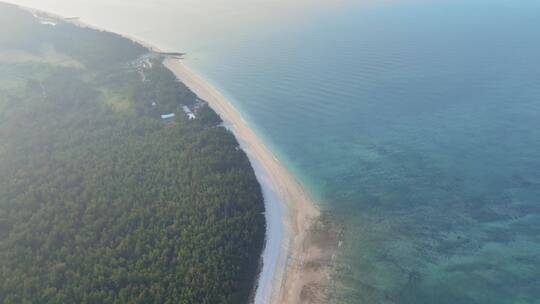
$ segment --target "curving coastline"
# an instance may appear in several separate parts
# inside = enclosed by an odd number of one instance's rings
[[[212,108],[220,115],[225,122],[226,127],[231,130],[248,156],[260,182],[265,196],[265,204],[267,213],[267,237],[266,244],[263,254],[263,268],[261,272],[255,298],[255,304],[272,303],[303,303],[302,292],[305,286],[312,284],[321,285],[328,279],[328,269],[324,268],[317,271],[306,271],[305,265],[321,258],[321,253],[313,248],[317,244],[310,244],[308,236],[312,232],[313,226],[320,220],[320,212],[315,203],[291,173],[285,168],[248,125],[241,115],[223,95],[208,82],[196,74],[180,61],[169,57],[164,63],[179,79],[201,98],[207,101]],[[285,211],[275,204],[285,204]],[[282,225],[284,230],[276,229],[275,225]],[[282,244],[275,244],[276,240]]]
[[[325,288],[330,277],[331,266],[337,244],[336,233],[325,231],[328,226],[321,221],[321,213],[316,204],[296,179],[265,145],[230,102],[212,85],[194,72],[177,58],[166,56],[164,63],[176,76],[181,81],[203,100],[207,101],[211,108],[220,115],[226,127],[233,133],[250,160],[262,189],[265,202],[267,231],[264,250],[262,254],[262,267],[254,296],[254,304],[274,303],[279,304],[314,303],[325,303]],[[79,26],[107,32],[107,30],[85,23],[78,19],[67,19],[57,15],[26,7],[18,6],[32,12],[40,12],[53,18]],[[120,35],[142,45],[154,52],[163,52],[160,48],[134,37],[124,34]]]

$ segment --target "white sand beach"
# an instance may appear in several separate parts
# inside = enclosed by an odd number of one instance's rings
[[[267,241],[263,261],[266,267],[262,270],[255,302],[256,304],[269,303],[301,303],[301,293],[304,287],[314,281],[323,281],[327,276],[304,271],[304,264],[320,257],[305,244],[312,225],[320,218],[320,212],[310,197],[291,173],[285,168],[248,125],[241,115],[223,95],[209,83],[197,75],[184,64],[176,59],[170,58],[165,60],[165,65],[185,84],[202,99],[206,100],[209,104],[222,118],[229,129],[234,133],[242,148],[247,154],[257,174],[265,195],[265,201],[267,213]],[[285,211],[278,205],[284,203],[286,207]],[[275,243],[276,239],[282,243]]]
[[[200,98],[206,101],[222,118],[226,127],[231,130],[248,156],[263,190],[265,201],[267,228],[265,248],[262,257],[263,267],[260,275],[254,300],[255,304],[324,303],[321,299],[322,287],[329,278],[330,270],[329,264],[331,252],[324,249],[332,248],[318,237],[318,242],[309,237],[315,226],[320,223],[320,211],[310,196],[296,179],[265,145],[229,101],[210,83],[196,74],[177,58],[169,57],[163,62],[172,72]],[[58,15],[42,12],[50,17],[80,26],[102,31],[106,30],[85,23],[77,18],[68,20]],[[137,38],[126,35],[121,35],[159,53],[159,48]],[[25,8],[34,13],[39,10]]]

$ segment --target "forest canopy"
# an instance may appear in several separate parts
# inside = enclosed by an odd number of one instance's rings
[[[161,58],[140,45],[118,35],[75,26],[58,20],[55,26],[39,22],[47,16],[35,16],[14,6],[0,3],[0,303],[247,303],[252,292],[264,239],[264,205],[260,187],[248,160],[231,133],[222,127],[218,116],[162,65]],[[190,121],[180,109],[187,105],[198,117]],[[159,115],[171,112],[177,113],[175,119],[163,121]]]

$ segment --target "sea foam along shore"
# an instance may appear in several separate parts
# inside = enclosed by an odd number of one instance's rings
[[[167,57],[163,63],[181,81],[216,111],[224,121],[226,127],[231,130],[248,156],[264,194],[267,230],[265,247],[262,257],[263,266],[259,277],[254,300],[255,304],[294,304],[304,302],[312,303],[321,302],[318,297],[306,299],[304,293],[305,288],[325,286],[329,277],[330,267],[319,267],[307,270],[305,265],[327,259],[328,253],[322,255],[320,246],[309,240],[309,236],[320,219],[320,212],[317,206],[293,175],[287,170],[259,138],[229,101],[213,86],[191,70],[177,58]],[[107,30],[85,23],[78,19],[67,20],[61,16],[26,7],[20,7],[34,13],[38,12],[60,21],[72,23],[77,26],[103,31]],[[155,52],[162,52],[158,47],[127,34],[119,34],[124,37],[142,45]]]
[[[279,283],[285,267],[287,247],[285,247],[287,234],[285,234],[282,221],[287,218],[287,212],[277,192],[270,173],[257,153],[266,153],[266,151],[260,151],[261,144],[235,108],[211,85],[188,68],[178,60],[169,57],[164,63],[172,72],[200,98],[208,102],[211,107],[217,112],[224,121],[225,127],[232,131],[242,148],[248,156],[262,189],[265,201],[266,235],[265,247],[262,255],[263,267],[260,272],[254,301],[255,304],[271,303],[273,287]]]
[[[265,145],[248,125],[241,115],[221,93],[205,80],[189,69],[185,64],[174,58],[165,59],[165,65],[186,85],[201,98],[207,101],[212,108],[221,116],[227,126],[233,133],[248,156],[263,188],[265,199],[267,226],[267,237],[265,249],[263,253],[263,267],[260,276],[255,299],[255,304],[275,303],[301,303],[301,293],[305,286],[315,283],[319,285],[326,279],[326,275],[312,275],[304,272],[304,264],[320,257],[314,255],[306,244],[307,237],[312,229],[312,225],[318,221],[320,213],[314,202],[295,178],[281,163]],[[283,202],[286,206],[286,212],[280,207]]]

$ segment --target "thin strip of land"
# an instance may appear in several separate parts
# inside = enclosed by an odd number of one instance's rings
[[[268,204],[284,204],[287,210],[284,214],[279,213],[270,218],[278,219],[280,223],[270,223],[274,225],[282,225],[284,233],[278,248],[279,254],[270,256],[276,261],[263,260],[263,264],[278,268],[270,269],[266,275],[264,267],[258,284],[268,284],[272,286],[259,286],[258,290],[268,290],[268,296],[255,297],[256,304],[276,303],[283,304],[310,303],[324,303],[329,277],[337,243],[337,234],[327,229],[321,219],[321,214],[315,202],[296,179],[273,154],[251,128],[234,107],[215,87],[192,71],[175,56],[168,56],[157,47],[128,35],[122,34],[126,38],[130,39],[165,57],[164,65],[169,69],[200,98],[208,102],[212,109],[218,113],[235,136],[248,156],[255,170],[263,169],[259,177],[264,176],[264,182],[260,181],[262,187],[270,187],[269,192],[277,194],[278,200],[265,200],[266,212],[279,212],[279,208],[269,208]],[[67,19],[47,13],[51,17],[83,27],[105,30],[85,23],[78,19]],[[267,240],[272,237],[273,230],[267,230]],[[263,281],[264,276],[272,277]]]
[[[285,233],[282,256],[286,257],[285,269],[278,269],[274,274],[271,299],[271,303],[311,303],[323,301],[322,290],[310,290],[325,286],[330,274],[330,264],[331,254],[322,251],[329,244],[322,244],[319,237],[314,237],[309,234],[316,233],[316,227],[320,225],[320,211],[315,203],[294,176],[287,170],[249,126],[242,116],[222,94],[208,82],[194,73],[184,64],[178,60],[171,58],[165,60],[165,65],[186,85],[201,98],[207,101],[212,108],[218,113],[227,124],[227,126],[235,135],[250,159],[261,165],[267,175],[270,185],[288,209],[288,217],[282,220],[285,227]],[[324,243],[333,242],[331,238],[323,237],[328,240]]]

